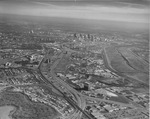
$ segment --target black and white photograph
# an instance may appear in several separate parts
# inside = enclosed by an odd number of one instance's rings
[[[149,97],[149,52],[150,4],[150,0],[0,0],[0,119],[149,119],[149,104],[150,106]]]

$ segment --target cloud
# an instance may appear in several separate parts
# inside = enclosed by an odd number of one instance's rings
[[[148,18],[149,12],[147,8],[141,7],[135,7],[127,6],[121,7],[113,6],[95,5],[78,6],[74,5],[66,6],[57,5],[53,5],[49,3],[45,3],[36,1],[32,1],[32,2],[24,4],[22,3],[18,4],[14,3],[10,4],[9,2],[1,2],[0,5],[0,12],[3,13],[17,14],[26,15],[41,16],[60,17],[70,18],[85,19],[104,20],[118,21],[144,23],[148,23]]]

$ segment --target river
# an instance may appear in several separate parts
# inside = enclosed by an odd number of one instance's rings
[[[13,119],[11,117],[11,113],[10,112],[14,110],[14,107],[12,106],[1,106],[0,109],[0,119]]]

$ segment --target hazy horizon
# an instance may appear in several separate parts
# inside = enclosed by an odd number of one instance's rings
[[[127,22],[144,23],[148,23],[149,21],[149,9],[147,3],[146,5],[146,1],[142,0],[141,4],[139,4],[139,0],[133,0],[125,2],[122,0],[114,0],[114,2],[111,0],[106,0],[106,3],[102,0],[95,2],[91,2],[88,0],[72,0],[74,1],[66,0],[68,1],[60,0],[56,0],[56,2],[49,0],[44,1],[40,0],[13,0],[1,0],[0,3],[0,13],[3,14],[13,14],[22,15],[41,16],[55,17],[70,18],[81,19],[100,20],[105,20],[123,22]]]

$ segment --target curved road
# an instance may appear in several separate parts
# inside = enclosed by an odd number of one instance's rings
[[[56,75],[54,71],[57,66],[63,57],[63,56],[67,54],[67,53],[74,52],[74,51],[67,48],[63,48],[63,52],[58,56],[56,61],[50,66],[50,72],[48,72],[48,75],[52,77],[54,79],[53,81],[49,78],[48,78],[45,76],[43,74],[41,70],[42,64],[47,57],[47,53],[41,62],[38,69],[39,69],[39,72],[44,80],[48,83],[50,83],[54,88],[60,92],[71,105],[76,108],[76,110],[73,114],[68,117],[65,118],[68,119],[80,119],[83,113],[88,119],[93,119],[93,117],[90,117],[92,116],[85,112],[84,111],[84,110],[86,106],[86,100],[87,98],[94,101],[96,100],[97,101],[103,101],[121,105],[128,107],[135,107],[135,105],[131,105],[135,103],[130,104],[118,103],[120,102],[113,101],[91,97],[84,95],[77,91],[61,79]],[[72,99],[68,98],[65,94],[64,96],[63,92],[54,85],[54,82],[60,84],[67,89],[67,91],[74,95],[75,98],[77,102],[77,105]],[[105,61],[105,65],[115,72],[118,72],[114,70],[109,63],[108,58],[104,47],[103,52],[103,56],[105,57],[103,57]]]

